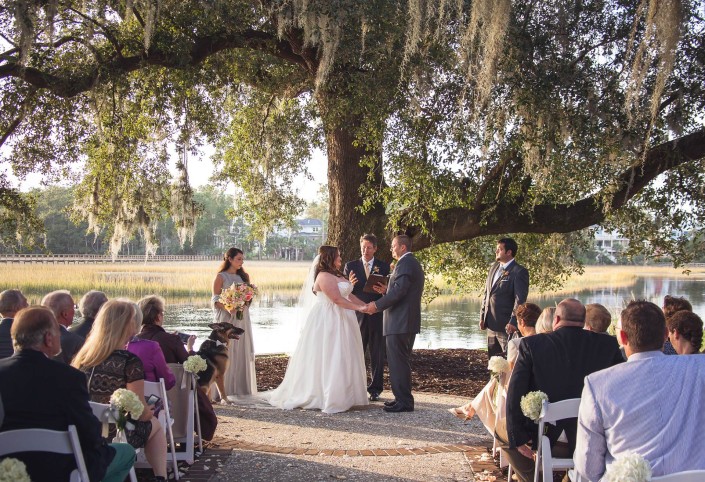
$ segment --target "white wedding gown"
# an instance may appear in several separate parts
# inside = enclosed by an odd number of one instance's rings
[[[316,300],[307,317],[296,348],[289,361],[285,376],[280,386],[270,392],[260,393],[261,397],[274,407],[285,409],[301,408],[306,409],[319,409],[326,413],[334,413],[346,411],[354,406],[367,405],[366,374],[361,336],[355,312],[335,305],[323,292],[317,292]],[[347,281],[339,281],[338,287],[342,296],[348,298],[354,285]]]

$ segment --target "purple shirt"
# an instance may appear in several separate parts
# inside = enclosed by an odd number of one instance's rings
[[[165,384],[165,389],[168,390],[175,385],[175,377],[166,364],[160,345],[156,342],[149,340],[134,338],[125,346],[127,350],[140,358],[144,367],[144,380],[152,382],[158,382],[160,378],[164,378]]]

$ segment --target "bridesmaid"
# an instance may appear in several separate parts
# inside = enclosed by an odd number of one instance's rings
[[[218,300],[221,291],[235,283],[250,283],[250,276],[243,270],[244,254],[242,250],[232,247],[223,255],[225,256],[213,283],[211,304],[213,308],[215,322],[229,322],[246,331],[238,340],[231,340],[229,347],[229,365],[224,377],[225,394],[220,394],[221,403],[227,403],[229,397],[234,401],[241,397],[249,397],[257,392],[254,351],[252,329],[248,306],[244,307],[242,320],[237,320],[235,308],[229,311]]]

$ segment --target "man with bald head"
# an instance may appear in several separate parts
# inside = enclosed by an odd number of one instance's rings
[[[572,398],[580,398],[585,377],[591,373],[621,363],[623,359],[616,338],[584,330],[586,310],[582,303],[575,299],[564,299],[557,306],[553,322],[553,332],[521,339],[518,357],[509,384],[507,398],[507,445],[503,450],[520,481],[533,481],[534,463],[531,444],[535,445],[538,428],[536,424],[523,415],[520,406],[521,397],[530,392],[539,390],[547,394],[550,403]],[[548,425],[547,434],[556,457],[571,457],[575,447],[577,426],[576,419],[557,422],[556,426]],[[567,438],[567,445],[556,441],[564,430]]]
[[[68,331],[68,327],[72,325],[75,312],[75,307],[73,299],[68,290],[58,290],[49,293],[44,297],[41,304],[52,311],[61,328],[61,353],[54,358],[69,365],[77,352],[83,345],[84,339],[77,335]]]
[[[12,355],[14,351],[11,336],[11,329],[16,313],[22,309],[28,306],[27,300],[20,290],[16,289],[8,289],[0,293],[0,316],[2,316],[2,320],[0,323],[0,359],[8,357]]]
[[[101,435],[101,424],[91,412],[85,375],[78,370],[51,359],[61,350],[60,329],[52,312],[45,307],[33,306],[20,311],[12,325],[12,338],[17,351],[13,356],[0,361],[0,391],[5,413],[0,431],[34,428],[66,431],[69,425],[75,425],[89,476],[91,481],[123,482],[134,462],[136,451],[128,444],[106,444]],[[76,465],[73,456],[38,452],[19,452],[11,455],[25,463],[32,482],[49,482],[69,480],[69,475]]]

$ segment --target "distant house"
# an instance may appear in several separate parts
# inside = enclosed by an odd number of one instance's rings
[[[288,245],[280,247],[278,251],[278,257],[282,259],[293,260],[311,259],[316,255],[318,247],[324,242],[326,234],[324,225],[321,220],[312,218],[296,219],[297,230],[285,229],[278,231],[276,234],[288,239]]]
[[[624,237],[617,231],[606,231],[599,227],[595,234],[594,241],[594,245],[599,257],[602,256],[613,262],[617,262],[617,257],[629,247],[629,239]]]

